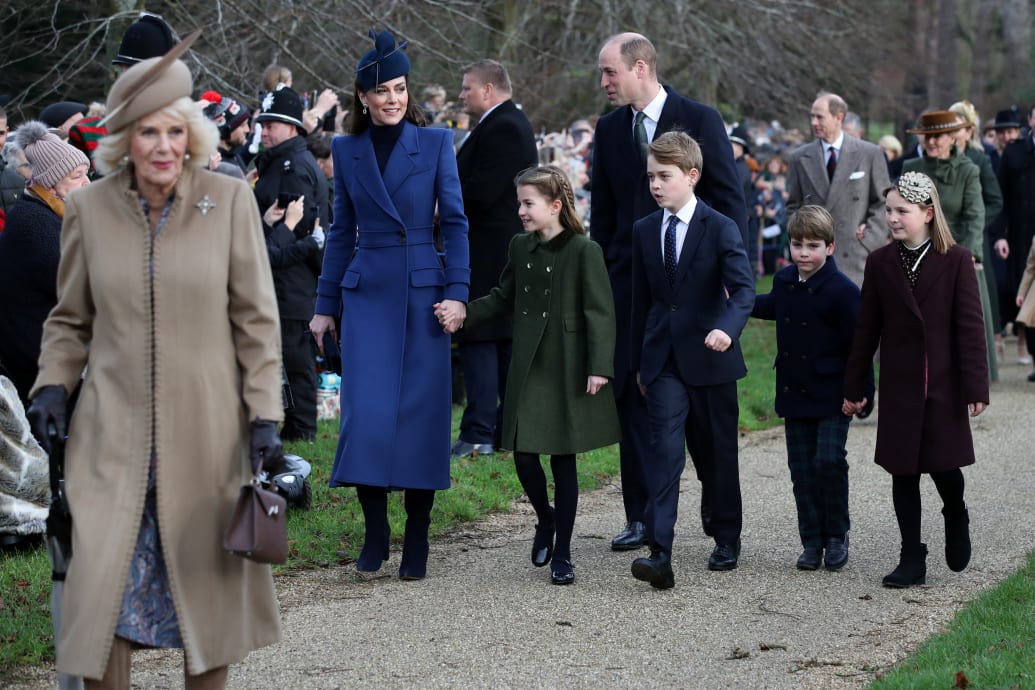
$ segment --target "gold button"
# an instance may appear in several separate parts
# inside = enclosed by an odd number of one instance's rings
[[[550,272],[551,270],[551,266],[547,266],[546,269],[547,272]]]
[[[547,312],[543,312],[542,315],[542,316],[544,319],[547,318],[548,314]]]
[[[525,293],[529,293],[530,291],[530,286],[526,285],[525,287],[524,285],[524,291]]]
[[[532,263],[530,262],[528,263],[527,264],[527,268],[530,269],[532,268]]]

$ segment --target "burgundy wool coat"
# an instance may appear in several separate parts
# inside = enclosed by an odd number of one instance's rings
[[[945,471],[975,463],[967,404],[975,402],[989,403],[989,391],[984,328],[976,274],[970,252],[956,244],[944,256],[931,249],[922,261],[915,290],[911,292],[894,242],[871,253],[865,265],[861,307],[845,377],[845,397],[853,402],[863,399],[871,360],[880,346],[879,411],[875,461],[894,476]]]

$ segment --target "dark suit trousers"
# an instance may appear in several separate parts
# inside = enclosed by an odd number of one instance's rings
[[[851,418],[840,415],[823,418],[801,418],[787,417],[784,422],[789,467],[797,511],[799,533],[803,546],[822,547],[827,539],[842,539],[849,528],[849,483],[846,444]]]
[[[512,340],[495,340],[458,344],[460,364],[463,374],[467,403],[460,424],[459,438],[471,444],[492,444],[498,447],[502,430],[502,405],[505,395],[506,382],[511,356]]]
[[[314,345],[307,321],[302,320],[282,318],[281,323],[283,365],[291,391],[293,406],[285,411],[285,420],[281,435],[283,440],[311,439],[315,437],[317,417],[316,402],[317,375],[315,369]]]
[[[649,419],[646,403],[637,386],[635,373],[631,372],[625,378],[625,386],[621,390],[615,389],[616,403],[622,436],[619,446],[620,454],[620,466],[623,500],[627,522],[647,522],[646,511],[648,499],[648,489],[645,476],[645,460],[649,452]]]
[[[644,469],[650,496],[647,506],[648,537],[652,549],[671,553],[678,507],[680,479],[685,468],[687,448],[693,460],[702,483],[703,500],[710,504],[715,541],[719,544],[735,544],[741,535],[742,511],[739,478],[738,443],[738,422],[739,410],[736,381],[709,386],[692,386],[684,383],[671,357],[658,378],[648,386],[646,399],[650,422],[650,450]]]

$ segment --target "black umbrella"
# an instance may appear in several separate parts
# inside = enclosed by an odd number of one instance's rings
[[[52,567],[51,613],[54,632],[55,648],[60,636],[64,581],[72,554],[72,521],[64,491],[64,461],[65,439],[58,434],[54,425],[47,427],[50,447],[49,461],[51,493],[51,502],[46,524],[47,535],[46,540],[47,551]],[[80,690],[83,685],[81,678],[59,673],[59,690]]]

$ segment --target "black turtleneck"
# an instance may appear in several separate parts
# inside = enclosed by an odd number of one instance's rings
[[[383,175],[389,157],[401,133],[406,120],[402,120],[395,125],[385,126],[381,126],[371,123],[369,129],[379,169],[382,175]]]

